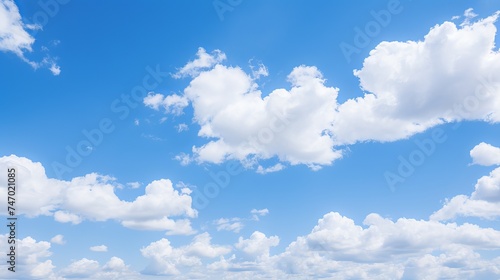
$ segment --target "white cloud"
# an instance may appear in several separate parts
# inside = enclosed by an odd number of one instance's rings
[[[64,211],[56,211],[54,214],[54,220],[55,220],[62,223],[67,223],[78,224],[82,222],[82,218],[75,214]]]
[[[252,65],[252,60],[249,61],[253,79],[257,79],[261,77],[262,76],[268,76],[269,74],[269,72],[267,68],[264,64],[260,63],[259,64],[256,70],[255,68],[256,67]]]
[[[166,113],[171,113],[175,115],[179,115],[182,114],[182,110],[189,104],[187,98],[180,96],[176,94],[165,96],[161,94],[149,93],[144,99],[144,104],[149,107],[155,110],[159,110],[160,106],[164,108]]]
[[[23,187],[17,194],[19,198],[17,214],[23,214],[29,217],[35,217],[40,215],[53,216],[56,221],[77,224],[84,220],[96,221],[117,220],[124,226],[136,229],[153,230],[165,230],[169,234],[190,234],[194,233],[187,218],[193,218],[197,216],[197,212],[191,207],[192,199],[187,192],[180,192],[174,188],[170,180],[164,179],[153,181],[144,188],[145,193],[131,201],[121,200],[115,193],[115,189],[120,186],[114,178],[93,173],[67,181],[47,178],[43,166],[26,158],[11,155],[0,158],[0,168],[16,167],[18,176],[23,179]],[[0,194],[6,195],[6,185],[0,185]],[[0,180],[6,181],[6,173],[0,173]],[[176,220],[170,217],[185,217]],[[0,210],[5,213],[5,209]]]
[[[260,216],[264,216],[268,214],[269,214],[269,210],[266,208],[262,209],[259,210],[257,209],[252,209],[251,212],[251,214],[256,214]]]
[[[278,266],[287,273],[297,273],[301,275],[308,273],[315,273],[324,277],[331,277],[335,276],[341,279],[361,278],[366,279],[400,279],[404,273],[408,277],[411,271],[415,272],[415,262],[421,262],[426,259],[433,258],[434,254],[438,254],[441,264],[434,264],[437,271],[433,271],[439,278],[450,273],[457,275],[475,274],[482,271],[470,269],[477,263],[466,261],[471,257],[467,254],[463,255],[457,255],[457,251],[463,251],[471,253],[471,248],[478,249],[500,250],[500,232],[492,229],[486,229],[470,224],[457,225],[453,223],[445,224],[433,221],[429,221],[401,218],[394,222],[375,214],[368,215],[363,223],[366,228],[356,225],[354,221],[337,213],[332,212],[325,215],[307,236],[299,237],[286,248],[285,252],[275,257]],[[422,274],[426,272],[424,264],[417,271]]]
[[[259,216],[267,216],[265,215],[269,214],[269,210],[266,208],[262,209],[259,210],[257,209],[252,209],[250,213],[252,214],[252,220],[259,221]]]
[[[32,51],[32,46],[35,40],[25,29],[30,26],[27,26],[23,23],[17,5],[11,0],[0,0],[0,50],[12,52],[28,63],[33,64],[25,58],[24,53],[25,51],[30,52]]]
[[[237,159],[248,163],[256,159],[265,159],[277,156],[283,161],[293,164],[327,165],[341,156],[341,152],[332,149],[333,141],[325,131],[330,128],[336,103],[337,89],[324,86],[325,81],[316,67],[297,66],[287,78],[293,87],[289,90],[278,89],[263,97],[252,77],[241,69],[216,64],[213,68],[203,71],[190,82],[183,95],[193,106],[195,120],[201,127],[197,135],[207,138],[216,138],[202,146],[193,148],[193,159],[199,162],[208,162],[219,163],[227,159]],[[162,101],[159,97],[151,95],[144,100],[145,104],[153,108]],[[282,168],[281,164],[268,170],[271,171]]]
[[[500,165],[500,148],[495,147],[489,144],[482,142],[474,147],[470,152],[470,155],[473,161],[473,164],[475,164],[487,166],[496,165]]]
[[[381,42],[364,61],[362,69],[353,72],[359,78],[362,89],[367,92],[363,97],[351,99],[340,105],[334,121],[332,130],[337,143],[353,143],[361,141],[392,141],[406,138],[438,124],[467,120],[481,120],[489,122],[500,122],[500,76],[491,74],[500,71],[500,58],[494,44],[497,29],[495,25],[497,14],[460,28],[450,21],[432,28],[422,41],[390,42]]]
[[[269,252],[271,247],[276,247],[279,243],[279,237],[277,236],[266,237],[266,235],[259,231],[255,231],[250,237],[249,239],[244,239],[240,237],[237,244],[234,246],[251,257],[253,259],[264,260],[269,258]]]
[[[85,258],[75,261],[60,271],[59,275],[60,274],[65,277],[61,279],[72,278],[99,279],[105,280],[108,279],[141,279],[140,275],[136,272],[130,270],[129,266],[120,258],[116,257],[112,257],[106,264],[101,266],[98,261],[93,260]]]
[[[471,24],[471,19],[472,19],[478,16],[473,12],[473,8],[468,8],[468,9],[464,11],[464,15],[465,19],[464,20],[460,25],[461,26],[467,26]]]
[[[155,231],[167,230],[166,235],[190,235],[196,233],[192,228],[189,219],[179,219],[175,220],[164,217],[159,219],[137,220],[127,220],[122,222],[122,225],[129,228],[140,230],[157,230]]]
[[[44,66],[48,67],[52,74],[56,76],[60,74],[61,70],[60,68],[50,56],[46,56],[41,62],[30,61],[25,54],[33,51],[32,47],[36,39],[26,31],[28,30],[41,29],[41,26],[37,25],[32,25],[23,23],[17,5],[11,0],[0,0],[0,51],[7,52],[12,52],[35,69]]]
[[[98,272],[99,268],[99,264],[97,261],[84,258],[77,261],[71,263],[69,266],[62,270],[62,274],[66,277],[71,278],[86,278],[92,276]]]
[[[139,126],[140,125],[140,121],[137,119],[134,120],[134,125]]]
[[[235,247],[239,250],[229,258],[223,257],[207,266],[209,273],[222,277],[244,279],[300,279],[304,278],[349,279],[422,279],[426,277],[430,279],[450,278],[455,279],[481,279],[498,278],[500,271],[494,267],[500,262],[500,258],[483,258],[478,252],[483,250],[500,251],[500,231],[466,223],[461,225],[431,221],[401,218],[394,222],[377,214],[369,214],[365,219],[362,226],[358,225],[351,219],[333,211],[322,217],[309,234],[299,237],[288,245],[284,252],[274,255],[270,255],[270,248],[278,245],[279,240],[277,236],[268,237],[260,232],[254,232],[247,240],[241,237]]]
[[[89,248],[91,251],[98,252],[107,252],[108,249],[106,245],[96,245],[98,246],[93,246]]]
[[[184,165],[192,161],[218,163],[232,159],[240,160],[247,167],[254,167],[259,174],[282,170],[285,162],[292,165],[304,164],[315,170],[342,157],[341,146],[366,141],[394,141],[407,138],[439,124],[469,120],[478,120],[495,123],[500,121],[500,76],[492,74],[500,71],[500,58],[494,44],[497,30],[495,26],[499,12],[489,17],[457,27],[455,23],[449,22],[434,26],[421,41],[391,42],[381,42],[364,61],[362,69],[354,71],[354,75],[359,78],[361,87],[365,92],[365,96],[347,100],[341,104],[337,104],[338,88],[325,86],[326,80],[315,66],[301,66],[294,68],[288,77],[292,89],[275,89],[265,96],[259,89],[256,80],[259,75],[268,75],[264,65],[248,74],[239,67],[231,67],[221,64],[220,53],[208,54],[203,51],[200,60],[210,61],[192,75],[189,86],[185,88],[182,96],[174,94],[166,97],[160,94],[148,96],[143,103],[157,110],[167,97],[177,100],[187,98],[177,108],[181,110],[190,103],[194,111],[194,119],[200,126],[198,136],[208,139],[206,143],[192,148],[192,154],[177,157]],[[275,157],[281,162],[265,169],[258,161]],[[465,17],[470,20],[474,15],[472,10],[466,10]]]
[[[189,155],[184,153],[180,153],[173,158],[178,161],[179,161],[182,166],[185,166],[189,164],[193,161],[192,157]]]
[[[232,249],[227,246],[211,245],[211,236],[207,233],[203,233],[194,237],[192,242],[188,245],[177,248],[172,247],[169,240],[164,238],[160,240],[156,241],[141,249],[141,252],[143,256],[151,260],[150,265],[145,269],[145,273],[149,274],[164,275],[176,275],[180,274],[182,269],[191,267],[200,266],[202,263],[201,258],[214,258],[229,253]]]
[[[197,52],[197,58],[194,60],[189,62],[176,73],[172,76],[175,78],[180,78],[188,76],[194,77],[194,76],[198,75],[201,70],[213,67],[214,65],[219,63],[225,60],[226,58],[225,54],[220,51],[221,50],[216,50],[209,54],[205,51],[205,49],[200,47]]]
[[[187,124],[183,123],[182,123],[178,125],[177,126],[177,130],[179,133],[185,131],[189,130],[189,128]]]
[[[214,224],[218,227],[216,227],[218,232],[223,230],[230,231],[237,233],[244,227],[243,222],[242,224],[241,219],[237,218],[225,219],[227,218],[222,218],[215,221],[214,220]]]
[[[60,66],[56,65],[58,64],[52,63],[49,69],[52,73],[53,75],[58,76],[61,72]]]
[[[500,167],[496,167],[488,176],[484,176],[477,180],[474,191],[470,196],[464,195],[458,195],[450,199],[446,199],[445,203],[442,208],[431,215],[430,219],[435,220],[450,220],[459,216],[468,217],[478,217],[486,219],[494,219],[500,217]],[[500,149],[483,142],[474,147],[470,152],[474,164],[486,165],[487,166],[500,164]]]
[[[50,240],[50,242],[56,244],[63,245],[67,242],[64,240],[64,236],[60,234],[59,234],[55,236]]]
[[[279,163],[275,164],[275,165],[265,168],[260,165],[257,167],[256,172],[260,174],[265,174],[280,171],[284,169],[285,167],[283,164]]]
[[[141,185],[141,183],[139,182],[130,182],[126,184],[128,186],[133,189],[136,189],[140,187]]]
[[[492,219],[500,217],[500,167],[498,167],[487,176],[480,177],[475,186],[475,191],[470,196],[464,195],[458,195],[449,200],[446,200],[445,205],[439,210],[432,214],[431,219],[436,220],[448,220],[453,219],[458,216],[473,217],[478,217],[488,219]]]

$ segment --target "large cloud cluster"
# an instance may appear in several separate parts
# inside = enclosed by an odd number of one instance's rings
[[[151,92],[144,100],[144,104],[156,110],[164,108],[166,113],[180,114],[183,108],[190,104],[194,111],[194,120],[199,126],[198,136],[205,138],[207,142],[200,146],[193,146],[191,155],[182,154],[179,158],[184,165],[191,161],[219,163],[229,159],[236,159],[256,168],[259,173],[278,171],[284,168],[284,164],[304,164],[314,169],[327,165],[342,157],[341,146],[366,141],[393,141],[407,138],[439,124],[469,120],[478,120],[495,123],[500,121],[500,76],[493,74],[500,72],[500,54],[495,47],[496,23],[499,13],[471,23],[470,17],[459,26],[450,21],[433,27],[421,41],[394,42],[381,42],[364,61],[362,68],[354,71],[365,94],[361,97],[350,99],[341,104],[337,103],[338,88],[327,86],[326,81],[319,69],[314,66],[298,66],[288,75],[289,89],[279,88],[264,94],[258,87],[259,76],[269,74],[264,65],[247,73],[241,68],[223,65],[226,56],[219,49],[209,54],[201,47],[197,53],[197,58],[189,62],[175,74],[175,78],[187,77],[191,79],[182,94],[165,95]],[[281,162],[272,167],[262,167],[258,161],[275,157]]]

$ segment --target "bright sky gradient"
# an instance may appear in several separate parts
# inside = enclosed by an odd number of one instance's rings
[[[0,0],[0,183],[1,217],[7,222],[7,168],[17,168],[18,271],[14,274],[6,269],[7,229],[0,230],[0,279],[486,279],[500,279],[500,75],[499,2],[489,0],[401,1],[267,1],[263,0],[155,1]]]

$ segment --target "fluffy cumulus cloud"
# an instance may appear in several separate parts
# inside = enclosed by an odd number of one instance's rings
[[[500,165],[500,148],[491,145],[483,142],[474,147],[470,152],[470,155],[473,161],[473,164],[484,165],[482,166]]]
[[[164,179],[154,181],[145,186],[145,193],[131,201],[122,200],[115,194],[115,189],[122,186],[113,178],[93,173],[67,181],[47,178],[44,167],[40,163],[34,162],[26,158],[11,155],[0,158],[0,168],[6,169],[12,167],[16,168],[19,178],[23,178],[23,188],[17,193],[19,197],[18,212],[32,218],[40,215],[53,216],[56,221],[77,224],[85,220],[96,221],[117,220],[125,227],[142,230],[158,230],[167,231],[167,234],[190,234],[194,233],[189,219],[197,216],[197,212],[191,207],[192,199],[188,192],[175,189],[170,180]],[[7,189],[6,185],[0,185],[0,193],[6,195]],[[0,175],[0,180],[7,182],[6,173]]]
[[[383,141],[391,141],[405,138],[441,123],[468,120],[481,120],[489,122],[500,122],[500,113],[498,109],[500,104],[500,77],[494,74],[500,70],[500,55],[495,47],[496,23],[499,13],[473,23],[467,23],[460,27],[449,21],[433,27],[422,41],[392,42],[381,42],[364,61],[361,69],[353,72],[359,78],[361,87],[366,93],[364,97],[349,100],[340,105],[333,126],[334,135],[339,143],[351,143],[370,140]]]
[[[48,241],[38,241],[29,236],[22,239],[16,239],[16,252],[18,256],[16,263],[15,279],[38,279],[59,280],[71,278],[98,279],[106,280],[107,279],[137,279],[141,279],[138,272],[134,272],[130,268],[121,258],[113,257],[104,265],[100,265],[98,261],[85,258],[72,262],[67,266],[57,270],[50,257],[54,254],[50,251],[51,245]],[[7,270],[7,261],[6,254],[0,255],[0,279],[13,279],[13,273]],[[8,235],[0,235],[0,250],[8,253],[7,242]],[[54,244],[54,238],[59,239],[60,234],[50,240]]]
[[[33,45],[36,39],[27,31],[30,30],[41,29],[41,26],[23,23],[18,7],[13,0],[0,0],[0,51],[7,52],[11,52],[15,54],[25,62],[29,64],[35,69],[45,65],[55,76],[59,75],[61,71],[59,66],[56,63],[55,59],[49,56],[45,56],[41,62],[30,61],[25,54],[33,51]]]
[[[377,214],[369,214],[361,225],[357,225],[353,220],[336,212],[332,212],[323,216],[309,234],[299,237],[288,245],[284,252],[271,255],[270,248],[278,245],[280,237],[274,236],[268,237],[263,233],[256,231],[247,239],[240,237],[236,244],[234,254],[228,258],[221,255],[220,260],[207,264],[207,279],[212,279],[208,275],[223,275],[229,279],[315,279],[319,278],[338,279],[480,279],[497,278],[500,274],[498,267],[500,258],[482,257],[478,251],[492,251],[496,252],[500,251],[499,231],[489,228],[484,228],[471,224],[442,223],[437,221],[401,218],[396,221],[384,218]]]
[[[152,275],[171,276],[177,279],[349,279],[497,279],[500,275],[500,257],[496,257],[500,251],[500,231],[465,222],[460,224],[442,221],[457,215],[488,217],[495,217],[499,215],[498,209],[500,177],[500,167],[479,179],[474,191],[466,200],[496,205],[497,213],[481,204],[475,208],[453,208],[446,205],[427,220],[406,218],[392,220],[375,213],[367,215],[362,224],[358,224],[352,219],[337,212],[326,213],[308,234],[295,238],[283,251],[272,253],[280,242],[280,237],[255,231],[249,236],[240,236],[234,244],[215,244],[208,232],[196,235],[186,245],[176,246],[166,237],[143,246],[139,253],[150,262],[142,272],[134,272],[119,257],[112,257],[104,266],[95,260],[83,258],[57,270],[49,258],[51,243],[28,237],[17,241],[25,256],[19,264],[21,276],[30,279],[51,279],[74,278],[97,279],[140,279]],[[269,214],[269,209],[251,209],[249,220],[253,220],[253,215],[261,217]],[[8,235],[0,235],[0,250],[6,251]],[[52,243],[64,243],[61,234],[51,239]],[[105,251],[105,245],[91,247],[95,251]],[[3,268],[0,277],[7,277]],[[236,218],[233,223],[244,219]],[[5,268],[5,255],[2,264]]]
[[[494,123],[500,122],[500,76],[494,74],[500,72],[500,55],[495,46],[497,13],[488,17],[473,21],[473,10],[467,10],[465,16],[467,20],[458,26],[451,21],[434,26],[421,41],[381,42],[364,61],[361,69],[353,71],[358,80],[365,96],[349,99],[341,104],[337,103],[338,88],[328,86],[320,70],[313,66],[299,66],[293,69],[288,76],[290,88],[280,88],[272,90],[267,94],[261,92],[258,85],[258,78],[269,73],[263,65],[246,73],[241,67],[224,65],[225,55],[219,50],[209,53],[200,48],[195,60],[189,62],[175,74],[175,78],[188,77],[190,82],[180,95],[151,94],[144,99],[145,105],[157,110],[163,109],[168,113],[178,114],[182,109],[190,104],[194,111],[194,120],[199,126],[198,136],[207,139],[205,144],[192,147],[191,154],[182,153],[177,157],[184,165],[193,161],[219,163],[234,158],[255,169],[259,174],[283,170],[287,164],[305,164],[315,170],[342,157],[341,146],[366,141],[393,141],[407,138],[439,124],[469,120],[478,120]],[[271,166],[262,166],[259,161],[277,157],[280,163]]]
[[[500,217],[500,167],[497,167],[486,176],[481,177],[476,183],[474,192],[470,195],[458,195],[446,201],[445,205],[431,216],[431,219],[438,220],[448,220],[453,219],[459,216],[468,217],[478,217],[488,219],[494,219]],[[474,163],[485,165],[496,165],[500,164],[500,159],[498,155],[499,148],[493,146],[485,143],[481,143],[472,149],[470,153]]]
[[[261,261],[269,258],[269,252],[271,247],[276,247],[279,243],[279,237],[277,236],[266,237],[264,233],[256,231],[247,239],[242,238],[244,237],[240,237],[238,243],[235,244],[236,249],[237,248],[247,255],[256,260]]]
[[[136,280],[141,279],[139,273],[132,271],[121,258],[113,257],[105,264],[101,265],[98,261],[84,258],[73,262],[59,272],[60,277],[65,277],[60,279],[74,278],[93,279],[125,279]]]
[[[418,220],[402,218],[394,222],[374,214],[368,215],[364,222],[365,227],[357,225],[352,220],[337,213],[333,212],[325,215],[308,235],[299,237],[287,247],[284,253],[274,256],[277,267],[289,274],[304,275],[313,271],[317,275],[342,279],[420,279],[424,275],[430,279],[439,279],[448,277],[460,279],[475,277],[484,273],[498,273],[491,265],[499,260],[482,260],[478,254],[470,248],[490,250],[500,250],[500,244],[497,240],[500,232],[492,229],[486,229],[470,224],[457,225],[453,223],[447,224],[432,221]],[[433,268],[432,274],[427,274],[426,265]]]
[[[434,215],[428,220],[422,219],[400,218],[394,221],[374,213],[367,215],[362,224],[358,224],[352,219],[337,212],[331,212],[324,215],[307,235],[298,237],[281,252],[272,254],[271,249],[279,245],[280,238],[256,231],[248,237],[240,236],[237,242],[233,244],[232,250],[211,254],[210,258],[219,257],[214,261],[198,262],[201,258],[189,258],[188,250],[194,243],[210,244],[206,235],[201,243],[195,237],[191,245],[175,248],[165,239],[152,243],[143,250],[143,255],[154,260],[152,266],[159,272],[166,274],[182,273],[181,268],[189,267],[189,271],[195,271],[205,279],[315,279],[319,278],[336,279],[497,279],[500,275],[500,257],[496,257],[500,251],[500,231],[469,223],[443,222]],[[500,169],[496,169],[489,175],[479,179],[474,191],[468,199],[486,202],[498,202]],[[251,215],[264,215],[268,213],[267,209],[253,209]],[[195,276],[186,273],[186,277]],[[188,258],[181,258],[182,253]]]
[[[341,152],[333,149],[333,141],[328,133],[336,106],[337,89],[325,85],[325,79],[316,67],[298,66],[289,74],[288,79],[291,85],[290,89],[276,89],[266,96],[259,90],[255,78],[238,67],[225,66],[219,63],[214,63],[194,76],[189,85],[184,91],[182,98],[186,98],[194,108],[194,119],[200,127],[198,135],[211,140],[201,146],[194,146],[192,160],[199,162],[207,162],[220,163],[228,159],[236,159],[251,165],[260,159],[267,159],[277,156],[283,161],[292,164],[327,165],[341,156]],[[166,96],[159,94],[150,94],[144,99],[144,103],[154,109],[164,106],[167,112],[172,111],[166,104],[169,99],[181,99],[177,94]],[[282,169],[282,164],[268,169],[260,167],[261,172],[270,172]],[[260,76],[268,72],[259,71]],[[198,52],[199,59],[203,59]],[[210,61],[217,61],[215,57]]]
[[[192,270],[193,267],[202,266],[202,258],[214,258],[228,253],[232,250],[229,246],[211,245],[211,236],[207,233],[203,233],[194,237],[193,241],[188,245],[182,247],[176,248],[173,247],[168,239],[164,238],[158,241],[153,242],[140,250],[143,256],[151,260],[150,264],[144,271],[145,274],[163,275],[178,275],[184,270]]]

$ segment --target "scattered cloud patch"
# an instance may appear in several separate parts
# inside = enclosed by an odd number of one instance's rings
[[[106,245],[100,245],[96,246],[93,246],[89,248],[91,251],[98,252],[107,252],[108,249]]]
[[[431,215],[431,220],[436,220],[441,221],[454,219],[459,216],[464,217],[477,217],[487,219],[495,219],[500,217],[500,167],[496,167],[488,176],[481,177],[476,183],[474,192],[470,196],[464,195],[458,195],[450,199],[447,199],[443,207]],[[489,166],[492,165],[500,165],[500,149],[483,142],[474,147],[470,152],[474,164]]]
[[[139,273],[132,271],[128,265],[120,258],[116,257],[112,257],[106,264],[100,265],[98,261],[85,258],[75,261],[60,271],[60,275],[66,278],[74,278],[97,279],[140,279]]]
[[[54,76],[58,76],[61,72],[60,66],[59,66],[53,62],[53,63],[50,64],[50,68],[49,69]]]
[[[224,255],[230,252],[231,248],[228,246],[213,245],[211,242],[211,236],[207,233],[203,233],[194,237],[192,242],[185,246],[177,248],[173,248],[169,240],[165,238],[154,242],[141,249],[141,252],[144,257],[150,259],[151,261],[150,265],[145,269],[144,273],[158,275],[179,275],[183,269],[189,269],[193,267],[200,266],[202,262],[201,258],[213,258]]]
[[[67,242],[64,240],[64,236],[60,234],[57,235],[52,238],[51,238],[50,242],[54,244],[63,245]]]
[[[491,145],[483,142],[474,147],[470,152],[470,155],[472,159],[474,164],[486,166],[496,165],[500,165],[500,148]]]
[[[128,182],[130,183],[125,184],[129,187],[133,189],[136,189],[140,187],[141,185],[141,183],[139,182]]]
[[[180,96],[176,94],[165,96],[162,94],[156,93],[149,93],[144,99],[144,104],[149,107],[155,110],[159,110],[162,106],[166,113],[170,113],[174,115],[178,115],[182,114],[183,109],[189,104],[187,98]]]
[[[180,123],[182,124],[177,125],[177,130],[179,133],[184,131],[188,131],[189,129],[188,125],[184,123]]]
[[[265,216],[269,214],[269,210],[266,208],[262,209],[259,210],[257,209],[252,209],[250,213],[252,214],[252,220],[259,221],[259,216]]]
[[[144,138],[154,141],[164,141],[164,139],[154,135],[150,134],[143,133],[140,135]]]
[[[494,219],[500,217],[500,167],[498,167],[487,176],[480,177],[475,186],[475,191],[470,196],[464,195],[458,195],[450,199],[447,199],[443,207],[431,215],[431,219],[440,221],[453,219],[460,216],[465,217],[478,217],[486,219]]]
[[[467,8],[469,9],[465,10],[463,15],[465,19],[464,20],[460,25],[461,26],[469,26],[471,24],[471,20],[479,15],[473,12],[473,8]]]
[[[196,53],[197,59],[190,61],[176,73],[172,76],[175,78],[181,78],[189,76],[193,77],[199,74],[201,70],[210,68],[226,59],[226,55],[219,50],[215,50],[210,54],[207,53],[204,48],[200,47]]]
[[[279,163],[275,164],[275,165],[265,168],[260,165],[257,167],[256,172],[260,174],[265,174],[280,171],[284,169],[285,167],[283,164]]]
[[[229,219],[222,218],[217,220],[213,223],[216,225],[217,231],[223,231],[221,230],[231,231],[237,233],[244,227],[243,222],[242,224],[241,219],[237,218],[233,218]]]

